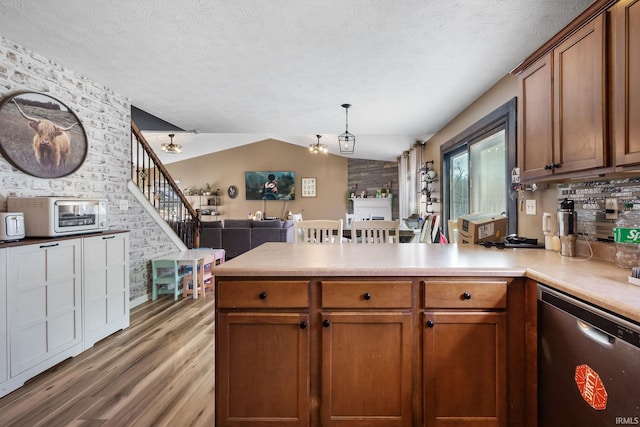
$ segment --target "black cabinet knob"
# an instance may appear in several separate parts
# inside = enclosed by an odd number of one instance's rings
[[[544,164],[544,169],[547,170],[552,169],[552,166],[550,164],[546,164],[545,166]]]
[[[307,327],[307,323],[306,321],[302,321],[299,325],[300,329],[305,329]]]
[[[471,293],[467,292],[466,292],[461,296],[466,300],[470,300],[471,298]]]
[[[324,320],[322,323],[323,326],[325,327],[329,327],[330,325],[330,321],[328,320]]]
[[[267,298],[267,294],[266,292],[262,292],[259,294],[259,298],[262,300],[263,300]]]
[[[435,324],[433,320],[432,321],[431,319],[426,321],[426,326],[430,328],[434,327]]]
[[[553,169],[561,167],[560,166],[560,164],[558,163],[553,163],[552,166]]]
[[[371,295],[367,292],[365,292],[363,296],[364,299],[368,301],[369,300],[371,299]]]

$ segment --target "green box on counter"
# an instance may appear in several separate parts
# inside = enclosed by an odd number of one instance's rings
[[[498,242],[505,238],[507,233],[508,218],[506,216],[494,213],[477,213],[458,217],[458,243],[473,244],[485,241]]]

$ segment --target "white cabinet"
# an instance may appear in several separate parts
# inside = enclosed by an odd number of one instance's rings
[[[103,236],[89,237],[83,239],[83,285],[84,331],[84,349],[89,348],[104,337],[129,326],[129,249],[129,241],[127,232]]]
[[[129,233],[107,233],[102,235],[54,240],[38,240],[31,244],[8,245],[0,249],[0,397],[22,386],[26,381],[70,357],[76,356],[99,340],[119,330],[129,326]]]
[[[10,373],[12,378],[24,374],[25,380],[45,370],[68,357],[79,354],[82,350],[81,251],[82,239],[71,239],[7,248],[7,301],[10,353]]]
[[[2,384],[8,380],[8,356],[7,333],[7,318],[6,313],[7,305],[2,302],[7,300],[6,287],[6,249],[0,249],[0,397],[2,394]]]
[[[354,215],[359,218],[365,218],[391,220],[392,218],[392,197],[386,197],[384,198],[353,198]]]

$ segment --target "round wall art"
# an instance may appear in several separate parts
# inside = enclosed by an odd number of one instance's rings
[[[71,174],[81,166],[85,159],[88,146],[86,134],[80,121],[73,111],[57,99],[44,94],[29,92],[22,92],[5,97],[0,104],[0,152],[13,166],[30,175],[42,178],[56,178]]]

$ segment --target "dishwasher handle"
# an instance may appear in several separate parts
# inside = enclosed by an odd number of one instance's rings
[[[587,337],[593,341],[605,347],[610,348],[615,344],[616,338],[610,335],[603,332],[589,324],[579,319],[576,320],[578,329]]]

